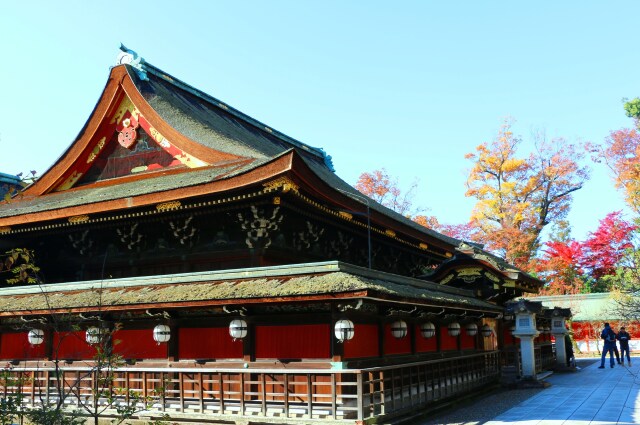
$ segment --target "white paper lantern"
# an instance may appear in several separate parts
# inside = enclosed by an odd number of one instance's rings
[[[490,325],[486,324],[481,327],[481,332],[482,336],[486,338],[490,337],[493,333],[493,330]]]
[[[391,332],[394,337],[399,339],[404,338],[407,334],[407,326],[406,322],[402,320],[398,320],[398,321],[392,323],[391,326]]]
[[[29,344],[34,345],[39,345],[43,343],[44,341],[44,331],[41,329],[31,329],[28,333],[28,340]]]
[[[470,323],[466,325],[465,329],[468,336],[473,336],[477,335],[478,329],[478,328],[477,324],[473,323]]]
[[[248,333],[248,326],[246,321],[242,319],[235,319],[230,322],[229,329],[229,334],[234,340],[238,339],[242,339],[246,337]]]
[[[91,327],[86,330],[85,338],[87,343],[92,345],[100,343],[102,336],[105,332],[103,330],[97,327]]]
[[[171,332],[170,327],[166,325],[161,324],[154,327],[153,332],[153,338],[158,344],[167,342],[170,340]]]
[[[353,322],[347,319],[341,319],[336,322],[334,328],[334,334],[337,340],[343,342],[347,340],[351,340],[354,336],[355,331]]]
[[[426,339],[432,338],[435,334],[435,326],[434,324],[430,322],[425,322],[427,323],[423,323],[420,327],[421,335]]]
[[[450,336],[458,336],[460,333],[460,324],[456,322],[453,322],[448,325],[448,332]]]

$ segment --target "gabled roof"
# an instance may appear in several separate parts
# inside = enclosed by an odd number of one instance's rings
[[[452,258],[443,262],[441,265],[423,278],[447,284],[451,282],[458,284],[463,283],[465,287],[477,280],[486,279],[495,289],[504,291],[502,297],[512,297],[517,293],[523,294],[523,292],[536,293],[543,284],[542,281],[508,263],[504,260],[472,244],[463,242],[456,248],[457,254]],[[491,293],[492,297],[497,295]]]
[[[105,88],[92,114],[76,139],[51,168],[9,205],[0,205],[0,228],[26,223],[33,223],[160,202],[167,199],[183,199],[204,194],[207,189],[213,192],[259,183],[290,171],[297,172],[298,182],[322,200],[352,211],[370,211],[371,222],[388,229],[405,233],[450,252],[460,241],[440,234],[418,224],[362,195],[334,173],[329,157],[321,149],[310,147],[267,126],[147,63],[142,63],[136,68],[127,64],[113,67]],[[128,119],[137,124],[139,132],[148,135],[150,144],[161,147],[175,159],[176,167],[148,169],[141,167],[135,172],[113,178],[84,182],[83,177],[110,146],[117,146],[119,134],[127,127]]]

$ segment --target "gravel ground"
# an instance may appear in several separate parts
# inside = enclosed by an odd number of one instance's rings
[[[411,425],[481,425],[540,392],[542,388],[520,389],[508,389],[500,388],[489,393],[451,407],[437,414],[432,417],[428,417],[411,423]],[[598,361],[598,359],[586,358],[584,359],[577,359],[577,367],[584,367],[594,362]]]

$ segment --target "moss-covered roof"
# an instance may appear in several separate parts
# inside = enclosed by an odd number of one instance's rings
[[[91,186],[77,190],[64,191],[51,193],[43,197],[31,198],[18,198],[12,202],[0,205],[0,217],[10,217],[19,215],[59,209],[64,208],[120,199],[136,196],[193,186],[231,177],[261,165],[262,161],[254,163],[202,169],[195,169],[184,173],[163,175],[153,178],[126,182],[113,186]]]
[[[332,297],[338,294],[360,296],[392,301],[413,301],[417,304],[478,311],[497,312],[502,308],[474,297],[470,291],[443,287],[438,284],[370,270],[337,262],[322,263],[238,270],[223,272],[212,272],[99,281],[0,289],[0,313],[7,315],[41,313],[50,309],[57,310],[127,308],[138,308],[162,307],[168,303],[174,308],[187,307],[195,303],[199,306],[227,304],[241,304],[246,300],[258,300],[278,302],[294,301],[303,297]]]

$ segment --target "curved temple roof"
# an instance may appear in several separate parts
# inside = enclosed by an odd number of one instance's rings
[[[226,180],[249,172],[277,160],[293,150],[325,186],[324,190],[332,192],[331,198],[341,198],[344,204],[356,204],[352,209],[371,209],[371,221],[383,220],[387,228],[400,227],[413,233],[415,237],[428,239],[430,243],[438,242],[444,248],[451,251],[461,242],[420,225],[364,196],[336,175],[327,156],[322,149],[311,147],[285,135],[234,109],[220,101],[192,87],[148,63],[142,61],[143,76],[131,65],[118,65],[113,68],[105,89],[92,114],[76,139],[57,161],[37,182],[26,189],[22,197],[5,206],[0,205],[0,227],[16,225],[18,216],[68,208],[70,216],[85,213],[81,207],[107,201],[123,199],[185,187],[192,187],[215,181]],[[115,130],[114,119],[122,117],[117,109],[122,103],[130,98],[132,110],[144,116],[152,131],[157,129],[161,140],[168,141],[183,152],[203,161],[206,166],[168,172],[141,173],[134,177],[122,178],[81,186],[74,183],[79,177],[74,175],[89,159],[92,151],[99,151],[100,136],[108,133],[105,129],[110,123]],[[43,215],[35,221],[46,221],[47,215]],[[65,214],[48,216],[54,219]]]
[[[280,176],[295,175],[306,191],[327,204],[335,204],[338,209],[369,211],[370,222],[393,232],[401,232],[430,246],[436,246],[451,259],[462,241],[446,236],[420,225],[364,196],[336,175],[329,158],[322,149],[311,147],[279,132],[168,74],[138,57],[132,56],[135,60],[114,67],[96,107],[77,138],[52,167],[34,184],[28,187],[21,196],[9,204],[0,205],[0,229],[11,231],[10,227],[70,218],[97,212],[115,211],[237,189],[243,187],[256,186]],[[165,151],[164,155],[173,155],[175,167],[133,170],[127,174],[96,181],[82,181],[97,159],[111,148],[119,149],[120,135],[132,120],[149,136],[149,143]],[[474,249],[474,257],[485,251]]]

